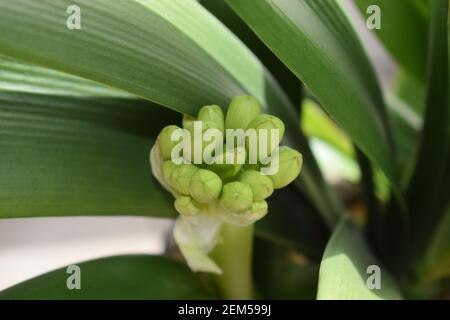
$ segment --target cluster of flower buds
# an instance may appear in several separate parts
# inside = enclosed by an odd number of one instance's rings
[[[183,128],[173,125],[166,126],[158,136],[153,152],[152,163],[153,172],[159,180],[175,197],[175,208],[182,216],[191,217],[204,213],[220,215],[224,222],[240,225],[250,224],[262,218],[268,211],[267,198],[277,189],[284,187],[290,183],[299,175],[302,164],[302,157],[300,153],[288,147],[279,145],[284,133],[284,123],[275,116],[261,113],[261,108],[256,99],[250,96],[238,96],[232,99],[225,117],[221,108],[216,105],[209,105],[201,108],[196,118],[184,115]],[[217,129],[222,135],[200,140],[201,146],[192,141],[188,150],[184,149],[179,154],[174,156],[174,149],[181,143],[173,137],[175,131],[190,132],[189,137],[194,138],[195,133],[194,124],[201,122],[202,135],[209,129]],[[249,129],[253,129],[255,140],[249,140],[250,134],[245,136],[244,141],[227,141],[227,138],[238,140],[237,136],[227,132],[240,129],[245,132]],[[276,151],[277,156],[269,159],[275,163],[276,171],[271,174],[264,174],[262,170],[268,163],[267,159]],[[212,151],[208,160],[202,152],[209,146],[220,146],[221,152]],[[201,152],[202,163],[195,163],[194,158],[196,153]],[[276,135],[261,135],[262,130],[277,131]],[[252,151],[256,154],[253,163],[249,160]],[[229,158],[236,160],[240,156],[244,161],[225,161]],[[183,157],[181,163],[173,158]],[[231,150],[227,149],[228,144],[235,147]]]

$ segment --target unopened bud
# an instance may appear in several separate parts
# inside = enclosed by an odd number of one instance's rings
[[[171,159],[171,155],[172,149],[180,142],[176,141],[172,141],[171,139],[172,133],[176,130],[180,130],[182,129],[177,126],[173,125],[169,125],[164,128],[163,129],[160,133],[157,139],[158,143],[159,143],[160,153],[163,159],[163,160],[167,160]]]
[[[162,171],[164,180],[168,183],[167,184],[173,188],[172,173],[176,170],[177,166],[177,165],[172,162],[172,160],[165,160],[162,166]]]
[[[188,196],[179,196],[175,201],[175,208],[181,215],[188,216],[194,216],[200,213],[201,209],[201,204],[195,201],[195,200]]]
[[[251,206],[251,212],[254,217],[259,220],[260,219],[266,215],[268,211],[268,205],[266,201],[265,200],[262,200],[258,201],[254,201]]]
[[[222,194],[220,200],[220,205],[225,209],[230,211],[234,213],[239,213],[249,209],[251,207],[253,200],[253,195],[250,186],[246,184],[241,182],[236,181],[228,183],[223,186]]]
[[[274,190],[272,180],[267,176],[262,174],[258,171],[251,170],[247,170],[242,172],[239,178],[239,182],[240,181],[247,184],[251,187],[253,195],[253,199],[258,201],[259,200],[264,200],[272,194]]]
[[[275,175],[269,175],[269,176],[273,183],[274,188],[277,189],[282,188],[286,186],[290,183],[297,178],[300,173],[302,166],[302,155],[295,150],[285,146],[279,147],[278,171]]]
[[[225,123],[225,129],[245,129],[248,125],[255,117],[259,115],[261,111],[261,107],[256,99],[250,96],[235,96],[232,100],[227,111]]]
[[[245,148],[236,148],[230,151],[226,151],[226,147],[224,146],[225,152],[216,156],[212,160],[212,164],[208,167],[218,174],[223,180],[227,180],[237,175],[245,162],[246,157],[246,153]]]
[[[223,134],[224,130],[224,115],[222,110],[219,106],[215,105],[209,105],[201,108],[198,114],[198,120],[201,121],[209,122],[209,124],[210,128],[214,128],[220,130]]]
[[[261,156],[259,149],[261,145],[261,136],[266,138],[265,144],[266,146],[266,150],[263,150],[266,156],[270,155],[274,149],[274,148],[278,146],[283,137],[285,129],[284,123],[278,118],[274,116],[265,114],[261,114],[251,121],[246,129],[254,129],[257,131],[258,145],[258,158]],[[273,130],[278,130],[277,138],[272,139]],[[247,141],[247,148],[249,147]]]
[[[190,186],[192,178],[199,169],[195,165],[189,164],[180,164],[182,165],[175,166],[171,174],[171,181],[174,189],[179,192],[186,195],[190,195]]]
[[[215,200],[219,197],[222,187],[222,181],[220,177],[215,173],[209,170],[199,169],[193,176],[191,180],[190,189],[190,193],[193,198],[197,201],[203,203],[207,203],[211,202]]]

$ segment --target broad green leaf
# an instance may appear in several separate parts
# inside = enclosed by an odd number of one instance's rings
[[[427,84],[427,96],[423,127],[418,146],[418,156],[407,193],[408,205],[413,213],[411,217],[413,225],[413,237],[412,242],[418,255],[421,255],[432,235],[443,211],[435,208],[440,205],[436,203],[437,196],[445,171],[450,143],[449,69],[448,38],[448,0],[432,0],[432,18],[430,32],[430,43],[429,66]]]
[[[61,96],[80,97],[105,97],[128,98],[132,98],[136,99],[136,97],[125,92],[107,87],[88,80],[49,69],[26,63],[0,56],[0,87],[1,91],[32,93],[44,94]]]
[[[318,276],[318,264],[310,261],[301,252],[265,241],[261,239],[255,239],[253,261],[255,284],[256,289],[264,299],[306,299],[311,300],[315,299],[316,295]]]
[[[317,298],[321,300],[335,299],[339,300],[356,299],[367,300],[378,299],[401,299],[401,295],[396,285],[386,269],[375,258],[357,226],[349,219],[345,219],[338,225],[328,243],[320,266],[318,290]],[[368,267],[373,265],[380,266],[381,285],[381,289],[369,289],[367,285],[368,279],[374,272],[368,273]]]
[[[0,34],[0,54],[16,58],[95,81],[139,96],[183,113],[195,114],[202,105],[214,103],[226,107],[232,97],[243,93],[255,96],[263,105],[266,111],[279,115],[287,124],[287,142],[303,152],[305,161],[303,175],[299,183],[306,189],[325,218],[332,224],[340,214],[340,207],[331,196],[309,151],[303,138],[297,138],[298,126],[295,111],[288,100],[252,53],[226,28],[195,1],[191,0],[160,1],[148,0],[115,1],[101,0],[94,1],[82,0],[77,2],[81,9],[81,30],[70,30],[65,26],[68,15],[65,8],[73,2],[68,0],[56,1],[46,0],[37,2],[32,0],[20,0],[16,1],[0,0],[0,28],[9,32]],[[29,50],[35,47],[40,50]]]
[[[172,217],[175,213],[169,196],[151,175],[148,161],[149,151],[158,130],[173,117],[179,118],[175,113],[137,99],[70,97],[64,96],[16,92],[0,92],[0,178],[0,217],[5,218],[30,216],[124,214]]]
[[[322,0],[264,0],[245,1],[227,0],[231,6],[266,44],[308,87],[324,108],[340,126],[344,129],[360,148],[375,164],[383,170],[393,184],[396,185],[396,175],[393,165],[392,143],[383,100],[379,86],[368,59],[351,25],[337,2]]]
[[[68,290],[67,283],[73,284],[74,271],[65,267],[42,275],[9,288],[0,293],[0,299],[46,299],[70,300],[119,299],[202,299],[214,298],[203,289],[199,280],[187,267],[168,258],[160,256],[118,256],[78,263],[81,289]]]
[[[355,0],[355,2],[360,9],[364,19],[368,19],[374,12],[367,13],[369,6],[377,5],[380,9],[380,29],[374,29],[374,31],[399,64],[401,65],[420,81],[424,83],[426,72],[426,61],[428,34],[428,19],[427,12],[428,0]]]

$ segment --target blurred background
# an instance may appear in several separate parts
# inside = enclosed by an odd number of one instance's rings
[[[101,257],[122,254],[162,254],[166,248],[165,244],[170,232],[172,222],[168,220],[151,218],[135,217],[66,217],[56,218],[0,219],[0,290],[43,273],[74,263]],[[365,23],[350,0],[336,0],[344,6],[360,37],[373,64],[380,81],[384,87],[391,87],[397,68],[394,62],[366,27]],[[319,140],[313,139],[310,144],[328,181],[334,185],[342,184],[343,180],[356,180],[359,174],[357,166],[352,167],[340,154]]]

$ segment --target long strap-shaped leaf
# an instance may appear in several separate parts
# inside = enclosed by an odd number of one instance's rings
[[[320,0],[251,0],[247,1],[229,0],[229,4],[249,25],[256,33],[291,70],[307,85],[331,116],[345,129],[360,148],[375,164],[381,168],[394,184],[396,183],[395,169],[393,165],[390,132],[387,122],[383,100],[374,73],[354,31],[336,1]]]
[[[401,299],[401,295],[397,287],[389,273],[375,258],[357,226],[349,219],[345,219],[338,225],[329,241],[324,253],[320,267],[317,299],[326,300],[333,299],[342,300],[365,299]]]
[[[206,299],[214,297],[205,291],[190,270],[186,267],[168,258],[159,256],[135,256],[129,255],[104,258],[80,263],[75,267],[66,267],[42,275],[24,282],[0,292],[0,299],[44,299],[73,300],[106,299]],[[79,284],[81,289],[68,289]]]
[[[427,97],[423,131],[419,144],[418,156],[410,184],[408,189],[407,198],[412,214],[413,229],[412,240],[419,251],[423,250],[428,242],[439,219],[444,209],[442,205],[436,204],[436,200],[441,201],[438,195],[440,191],[439,187],[445,178],[445,168],[448,160],[450,148],[450,122],[449,79],[448,28],[448,0],[432,0],[432,19],[430,31],[430,43],[427,88]],[[448,189],[446,193],[448,198]]]
[[[0,54],[14,57],[96,81],[137,95],[184,113],[194,114],[200,106],[214,102],[225,107],[232,96],[244,93],[256,96],[270,112],[278,115],[286,121],[291,141],[297,141],[298,124],[292,107],[260,63],[229,31],[195,1],[142,0],[118,1],[99,0],[95,1],[82,0],[77,2],[81,10],[81,30],[66,29],[66,9],[73,2],[64,0],[59,1],[45,0],[41,1],[25,0],[14,1],[0,0],[0,29],[8,31],[0,33]],[[312,158],[305,158],[304,179],[303,183],[310,192],[317,206],[327,210],[320,210],[331,225],[339,214],[340,209],[332,199]],[[307,150],[308,146],[302,140],[299,145]]]

